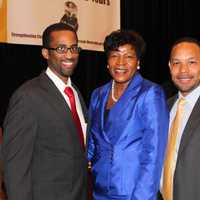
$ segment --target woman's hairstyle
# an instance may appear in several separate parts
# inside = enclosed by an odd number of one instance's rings
[[[110,52],[116,50],[121,46],[126,44],[130,44],[135,50],[137,58],[140,59],[144,54],[146,45],[144,40],[140,34],[134,31],[117,30],[112,32],[108,35],[106,37],[104,41],[104,50],[107,56],[109,56]]]

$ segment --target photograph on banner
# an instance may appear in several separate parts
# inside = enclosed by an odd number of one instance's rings
[[[1,1],[7,4],[7,8],[6,12],[1,12],[0,14],[0,18],[6,13],[6,21],[3,26],[7,26],[4,38],[8,43],[23,44],[41,45],[41,38],[42,32],[47,25],[58,22],[66,23],[73,27],[77,32],[79,38],[79,42],[80,46],[84,49],[102,51],[103,49],[102,44],[106,35],[112,31],[120,28],[120,0],[58,0],[54,1],[44,0],[0,0]]]

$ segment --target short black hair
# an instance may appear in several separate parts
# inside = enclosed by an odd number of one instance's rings
[[[178,39],[172,44],[172,46],[170,52],[170,56],[171,58],[171,53],[174,47],[179,44],[182,43],[186,42],[188,43],[192,43],[196,44],[200,49],[200,41],[198,39],[191,37],[182,37]]]
[[[110,52],[114,50],[116,50],[121,46],[126,44],[130,44],[135,50],[137,58],[140,59],[144,55],[146,46],[145,42],[141,35],[135,31],[127,30],[119,30],[111,32],[109,35],[107,35],[104,41],[104,50],[107,56],[109,56]]]
[[[44,31],[42,35],[42,43],[43,47],[48,48],[49,48],[49,46],[51,39],[51,33],[55,31],[64,31],[62,30],[72,31],[76,36],[77,40],[78,40],[76,32],[72,27],[64,23],[54,23],[56,24],[52,24],[47,27]]]

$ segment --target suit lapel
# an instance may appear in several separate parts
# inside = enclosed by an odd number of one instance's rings
[[[88,113],[86,105],[84,100],[78,88],[73,84],[72,85],[75,89],[78,94],[78,95],[80,102],[83,113],[84,119],[87,124],[88,120]]]
[[[200,120],[199,112],[200,110],[200,97],[199,97],[195,105],[189,118],[185,128],[182,136],[180,145],[178,155],[178,159],[180,155],[186,146],[189,141],[190,141],[190,137],[192,137],[195,132],[195,128],[199,126]]]
[[[105,130],[106,134],[109,138],[109,139],[112,143],[116,143],[120,138],[124,132],[123,130],[126,128],[126,124],[122,123],[126,121],[131,117],[132,113],[132,109],[134,109],[134,103],[136,102],[136,98],[138,94],[140,91],[143,79],[137,72],[120,98],[119,101],[117,101],[110,111],[105,124]],[[120,116],[119,121],[117,116]],[[108,97],[108,94],[106,94],[106,97]],[[104,105],[105,107],[105,102]],[[128,114],[125,113],[130,113]]]
[[[70,109],[68,105],[65,101],[62,95],[54,84],[49,78],[46,74],[47,73],[42,73],[40,76],[40,84],[43,89],[47,91],[45,94],[45,98],[47,98],[47,103],[51,104],[51,106],[55,111],[56,116],[60,117],[60,120],[64,122],[62,123],[68,124],[67,128],[70,129],[68,128],[73,129],[70,131],[75,132],[76,130],[76,128],[73,120],[72,117]],[[65,119],[67,120],[62,120]]]
[[[105,87],[100,88],[99,92],[100,102],[98,107],[100,120],[100,127],[101,131],[100,131],[103,135],[103,136],[108,143],[110,143],[110,141],[108,137],[108,134],[109,133],[105,132],[105,114],[106,106],[110,90],[111,90],[111,83],[113,82],[109,82],[109,83],[104,86]]]
[[[175,102],[178,98],[178,95],[175,95],[173,96],[167,100],[168,105],[169,109],[170,110],[171,110]]]
[[[137,96],[139,92],[141,87],[140,86],[142,81],[142,77],[138,74],[136,74],[129,84],[127,88],[122,95],[119,100],[120,101],[117,101],[110,111],[111,111],[109,115],[109,116],[111,119],[115,118],[116,114],[120,115],[123,111],[127,109],[129,104],[130,104],[130,101],[136,97],[134,96]]]

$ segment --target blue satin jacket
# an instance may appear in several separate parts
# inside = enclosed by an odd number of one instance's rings
[[[93,187],[93,194],[94,200],[155,200],[158,191],[164,155],[167,139],[169,116],[167,105],[164,93],[160,86],[142,78],[140,74],[136,73],[126,90],[109,112],[105,121],[104,118],[104,113],[111,86],[111,82],[95,90],[92,95],[89,109],[90,119],[88,146],[88,159],[92,165]]]

